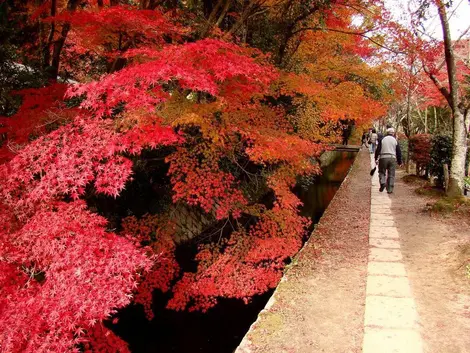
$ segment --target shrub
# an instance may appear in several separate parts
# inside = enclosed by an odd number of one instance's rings
[[[464,178],[464,184],[465,188],[470,189],[470,176],[468,176]]]
[[[429,168],[429,164],[431,160],[431,156],[430,152],[431,148],[431,136],[428,134],[418,134],[411,137],[410,136],[409,143],[410,159],[416,163],[416,175],[428,175]]]
[[[444,186],[444,178],[443,165],[446,164],[450,167],[451,163],[452,147],[452,140],[450,136],[442,135],[435,135],[431,140],[431,149],[430,156],[431,158],[430,163],[429,170],[432,175],[436,177],[436,186],[443,188]]]

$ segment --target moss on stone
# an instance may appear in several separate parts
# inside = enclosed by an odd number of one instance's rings
[[[266,311],[261,314],[261,320],[258,321],[256,325],[256,330],[253,330],[250,335],[250,341],[256,345],[260,345],[264,342],[268,340],[274,334],[280,332],[283,325],[283,319],[281,314],[276,312]]]

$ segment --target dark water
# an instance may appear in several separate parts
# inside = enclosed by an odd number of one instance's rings
[[[155,292],[153,307],[156,318],[152,322],[147,321],[140,306],[130,306],[120,311],[118,325],[109,324],[110,328],[122,338],[128,342],[133,353],[191,353],[195,352],[214,353],[232,353],[238,345],[259,313],[265,306],[273,291],[254,297],[251,303],[246,306],[241,300],[227,299],[220,300],[219,304],[204,314],[200,313],[177,312],[165,309],[166,302],[170,296]],[[316,177],[314,184],[310,184],[307,188],[296,187],[295,191],[304,203],[302,214],[317,222],[333,197],[350,168],[355,157],[355,153],[345,152],[337,152],[337,156],[333,163],[324,168],[322,176]],[[188,256],[192,254],[182,254]]]
[[[322,174],[314,178],[314,184],[308,187],[307,189],[300,186],[297,186],[294,190],[296,194],[304,204],[301,210],[301,214],[312,219],[314,225],[320,218],[339,188],[342,182],[348,173],[350,168],[356,157],[356,152],[337,151],[334,162],[322,169]]]

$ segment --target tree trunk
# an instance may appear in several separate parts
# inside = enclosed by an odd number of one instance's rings
[[[427,108],[426,106],[424,113],[424,133],[427,134],[428,132],[428,119]]]
[[[406,160],[406,173],[409,174],[410,172],[410,143],[409,143],[411,135],[411,124],[410,120],[411,110],[411,90],[412,80],[411,76],[412,76],[413,63],[410,64],[409,75],[410,75],[407,94],[407,100],[406,121],[406,128],[404,125],[404,132],[408,139],[408,144]]]
[[[56,80],[57,80],[59,71],[60,61],[60,56],[66,39],[69,31],[71,27],[69,23],[65,23],[62,27],[61,34],[60,38],[56,40],[54,44],[53,49],[51,64],[51,70],[49,74],[51,79]]]
[[[452,111],[453,123],[453,145],[450,174],[449,179],[449,186],[447,192],[447,196],[458,196],[463,194],[463,190],[465,171],[465,163],[467,148],[466,136],[465,119],[464,115],[459,108],[459,94],[455,59],[448,20],[445,6],[442,0],[437,1],[438,10],[443,32],[445,58],[449,83],[449,91],[446,97]]]
[[[217,20],[219,11],[222,7],[223,6],[227,6],[227,1],[229,6],[231,2],[231,0],[218,0],[215,6],[212,7],[212,10],[207,19],[206,25],[204,26],[199,35],[199,38],[205,38],[211,30],[215,24],[216,20]],[[219,16],[222,15],[223,11],[222,12]]]
[[[447,193],[449,186],[449,166],[446,164],[444,164],[443,167],[444,184],[445,192]]]
[[[453,144],[451,164],[451,168],[449,178],[449,186],[447,192],[447,196],[457,196],[462,195],[464,186],[465,164],[467,149],[465,122],[464,115],[458,110],[453,113]]]
[[[55,21],[52,21],[50,24],[49,34],[46,42],[43,47],[43,61],[44,67],[51,65],[50,59],[51,55],[50,49],[51,45],[53,42],[55,31]],[[52,17],[56,16],[56,9],[57,7],[56,0],[52,0],[51,3],[51,7],[50,16]]]
[[[215,26],[220,27],[222,21],[225,17],[230,7],[231,3],[231,1],[226,1],[224,6],[219,17],[215,23]]]
[[[467,134],[467,136],[470,131],[470,115],[468,111],[468,110],[469,109],[465,110],[464,116],[465,128]]]
[[[71,27],[69,23],[64,23],[62,26],[61,34],[59,38],[54,42],[52,55],[51,62],[51,66],[52,68],[50,74],[51,79],[56,80],[58,76],[60,63],[60,58],[62,50]],[[69,0],[67,6],[67,11],[71,12],[75,11],[78,6],[79,0]]]

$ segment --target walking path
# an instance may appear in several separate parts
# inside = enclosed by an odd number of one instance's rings
[[[470,281],[466,273],[466,265],[470,263],[470,218],[468,214],[434,215],[427,211],[427,204],[437,202],[432,197],[416,193],[418,182],[405,183],[403,170],[397,170],[394,194],[380,193],[377,174],[370,180],[370,153],[362,148],[350,173],[343,183],[306,244],[293,261],[270,301],[244,338],[235,353],[470,353]]]
[[[366,300],[364,328],[363,353],[422,353],[423,349],[418,314],[401,252],[399,235],[391,209],[391,197],[385,192],[380,193],[378,179],[375,174],[372,180],[370,225],[369,238],[369,256],[366,291]]]

